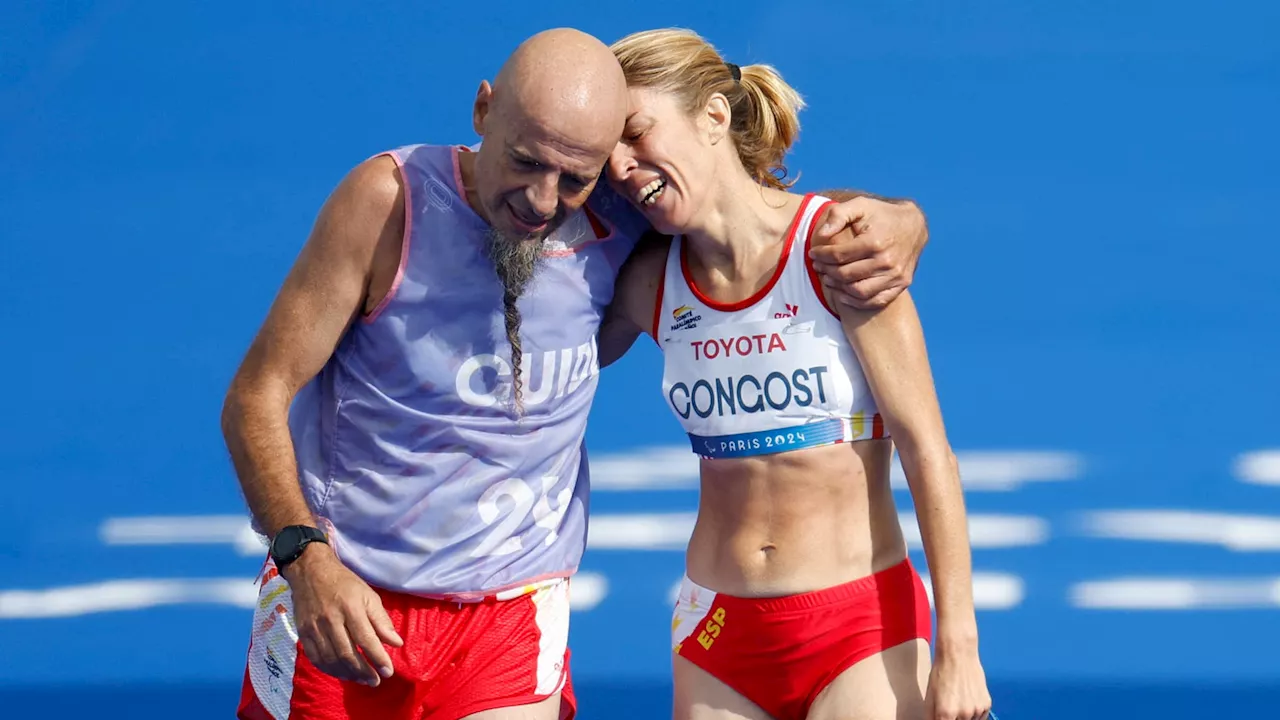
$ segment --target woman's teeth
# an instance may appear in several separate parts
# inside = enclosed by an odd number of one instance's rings
[[[648,206],[654,204],[661,195],[666,185],[666,181],[660,178],[658,178],[643,187],[637,194],[637,203]]]

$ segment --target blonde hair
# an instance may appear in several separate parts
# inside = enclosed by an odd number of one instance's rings
[[[611,48],[622,67],[629,86],[654,89],[675,95],[690,114],[700,111],[713,94],[719,92],[728,99],[732,115],[730,133],[742,164],[757,182],[779,189],[788,189],[796,181],[784,182],[787,172],[783,159],[799,134],[799,112],[806,105],[799,93],[785,82],[778,71],[770,65],[756,64],[740,67],[740,80],[734,77],[734,66],[729,65],[712,45],[696,33],[685,29],[670,28],[633,33],[614,43]]]

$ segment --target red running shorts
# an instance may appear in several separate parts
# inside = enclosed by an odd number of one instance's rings
[[[845,584],[813,592],[774,598],[741,598],[728,596],[700,587],[686,577],[680,589],[672,621],[672,651],[711,674],[777,720],[804,720],[817,695],[833,680],[852,665],[886,649],[917,639],[932,640],[932,614],[923,582],[908,559],[890,568]]]
[[[536,703],[561,692],[560,720],[570,720],[577,712],[570,678],[567,642],[569,618],[568,579],[557,580],[512,599],[489,598],[472,604],[428,599],[374,588],[404,644],[401,648],[387,647],[395,673],[375,688],[334,678],[321,672],[306,658],[298,641],[289,586],[269,562],[259,590],[237,718],[244,720],[456,720],[483,710]]]

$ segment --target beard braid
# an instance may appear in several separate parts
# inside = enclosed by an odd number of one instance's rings
[[[503,287],[504,323],[508,342],[511,348],[511,362],[513,378],[513,397],[516,415],[523,416],[522,387],[522,348],[520,338],[521,316],[516,302],[523,294],[541,262],[542,241],[529,239],[511,240],[495,230],[489,230],[488,253]]]

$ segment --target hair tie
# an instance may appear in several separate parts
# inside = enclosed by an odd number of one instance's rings
[[[738,65],[731,63],[725,63],[731,74],[732,78],[736,83],[741,81],[741,71]]]

